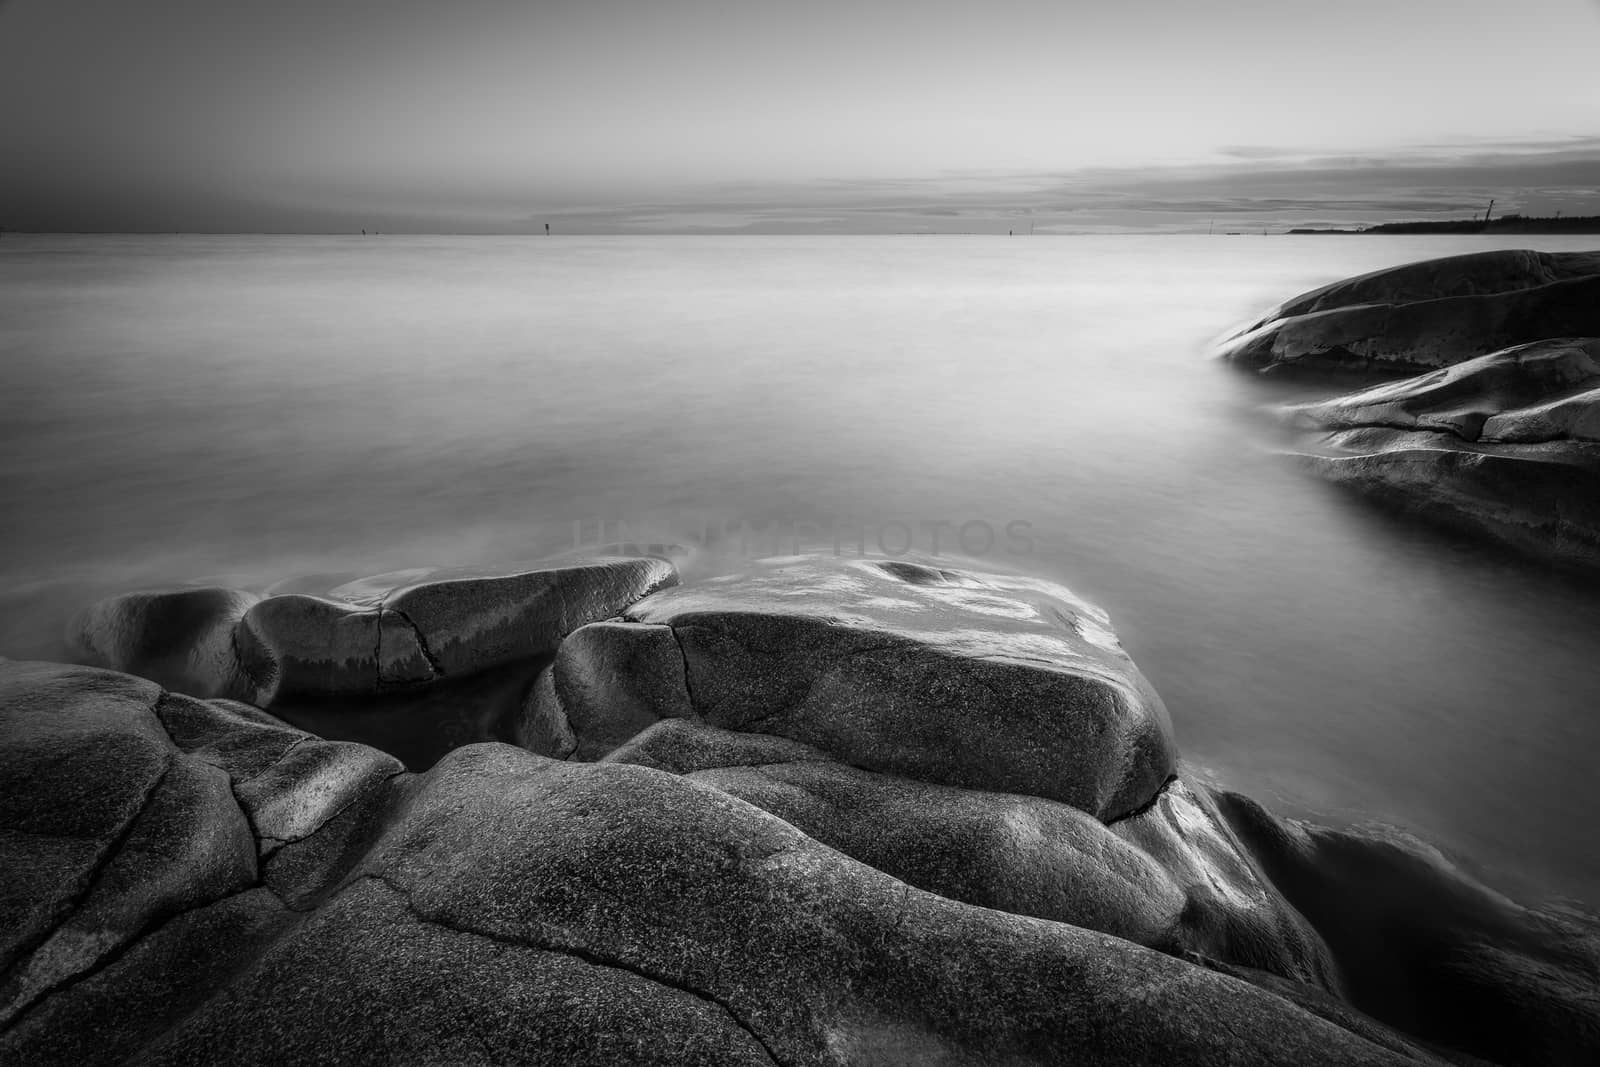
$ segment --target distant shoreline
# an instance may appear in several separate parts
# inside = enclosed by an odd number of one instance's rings
[[[860,237],[1145,237],[1331,235],[1573,235],[1600,234],[1600,215],[1557,219],[1506,217],[1487,224],[1471,220],[1388,223],[1348,228],[1330,227],[1260,228],[1258,223],[1243,229],[1205,231],[1190,229],[1047,230],[1032,234],[977,229],[930,231],[820,231],[781,230],[733,231],[694,230],[628,231],[577,230],[548,236],[559,238],[720,238],[744,237],[821,238]],[[433,237],[547,239],[547,235],[518,230],[496,231],[391,231],[362,233],[358,231],[247,231],[86,230],[80,231],[7,229],[0,232],[0,249],[14,238],[103,237],[132,238],[354,238],[360,240]]]
[[[1478,220],[1421,221],[1390,223],[1352,229],[1330,228],[1297,228],[1287,231],[1292,235],[1341,234],[1532,234],[1556,235],[1600,233],[1600,216],[1556,217],[1525,217],[1517,215],[1508,215],[1485,222]]]

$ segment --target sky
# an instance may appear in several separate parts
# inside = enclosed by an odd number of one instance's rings
[[[1122,0],[1093,4],[1062,0],[449,0],[0,0],[0,226],[39,231],[529,232],[718,232],[1083,231],[1337,224],[1469,215],[1497,196],[1497,212],[1600,214],[1600,0]]]

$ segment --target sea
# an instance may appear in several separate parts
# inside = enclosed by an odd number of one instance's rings
[[[199,582],[263,588],[304,575],[345,577],[411,567],[503,564],[628,540],[671,547],[688,576],[737,571],[758,556],[793,552],[926,558],[1054,578],[1107,608],[1126,648],[1164,697],[1192,772],[1290,814],[1336,825],[1378,822],[1428,841],[1452,862],[1513,896],[1600,903],[1600,832],[1591,801],[1600,740],[1600,587],[1534,562],[1375,508],[1299,469],[1276,406],[1328,390],[1249,376],[1212,358],[1217,338],[1305,288],[1408,261],[1496,247],[1589,248],[1595,238],[1221,235],[763,237],[62,236],[5,234],[0,248],[0,656],[64,659],[63,626],[78,608],[107,593]]]

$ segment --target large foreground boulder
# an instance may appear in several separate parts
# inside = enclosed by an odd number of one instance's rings
[[[998,790],[1059,800],[1103,819],[1123,815],[1148,803],[1174,771],[1175,753],[1166,708],[1117,642],[1104,612],[1052,583],[1022,576],[986,575],[904,561],[840,561],[792,558],[645,598],[626,610],[623,621],[577,631],[564,644],[533,708],[536,732],[571,747],[550,753],[564,756],[587,742],[593,752],[657,719],[689,716],[725,729],[780,735],[818,747],[846,763],[956,786]]]
[[[1278,374],[1312,372],[1352,373],[1370,377],[1391,377],[1446,367],[1506,347],[1554,337],[1600,335],[1600,252],[1546,253],[1527,251],[1491,251],[1412,263],[1340,282],[1297,296],[1223,342],[1221,356],[1248,369]]]
[[[1287,410],[1296,427],[1318,434],[1302,449],[1305,464],[1325,478],[1427,519],[1483,533],[1519,548],[1586,566],[1600,564],[1600,339],[1567,339],[1542,342],[1503,350],[1434,373]]]
[[[69,641],[87,662],[150,677],[177,691],[202,697],[225,696],[268,708],[286,701],[382,694],[469,676],[512,663],[550,656],[567,633],[589,622],[610,617],[638,599],[677,580],[672,564],[656,558],[617,558],[506,570],[412,570],[353,581],[315,594],[297,591],[267,596],[219,588],[185,589],[117,596],[90,607],[69,626]]]

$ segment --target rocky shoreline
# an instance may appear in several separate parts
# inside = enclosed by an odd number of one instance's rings
[[[335,584],[300,579],[267,591],[206,587],[128,594],[90,605],[70,627],[81,664],[0,662],[0,848],[0,1061],[21,1063],[1078,1064],[1590,1064],[1600,1057],[1600,920],[1572,906],[1518,904],[1467,876],[1436,850],[1392,831],[1331,829],[1285,818],[1200,778],[1180,759],[1165,703],[1121,647],[1108,613],[1055,583],[928,560],[783,557],[690,582],[665,558],[617,555],[479,571],[409,571]],[[1473,521],[1498,537],[1585,559],[1595,556],[1591,387],[1600,373],[1593,335],[1527,337],[1529,317],[1581,326],[1600,258],[1494,253],[1382,272],[1293,300],[1229,344],[1229,358],[1254,369],[1418,376],[1284,412],[1316,440],[1306,461],[1327,476]]]
[[[1360,381],[1368,388],[1286,408],[1282,413],[1303,436],[1300,453],[1308,470],[1381,503],[1443,525],[1463,529],[1556,562],[1593,571],[1600,560],[1600,253],[1508,251],[1463,255],[1401,266],[1331,285],[1293,298],[1223,343],[1221,356],[1247,370],[1320,382]]]
[[[504,573],[386,576],[313,595],[187,590],[114,599],[89,609],[74,627],[83,652],[117,668],[0,663],[9,870],[0,1053],[17,1062],[367,1061],[609,1063],[1211,1063],[1584,1062],[1600,1044],[1600,925],[1573,911],[1523,908],[1476,883],[1416,841],[1300,825],[1195,779],[1177,757],[1165,706],[1118,644],[1106,613],[1051,582],[900,561],[787,558],[684,586],[664,560],[606,559]],[[352,711],[350,731],[396,701],[475,699],[471,680],[519,659],[530,680],[483,719],[483,734],[412,770],[376,744],[327,740],[225,692],[243,692],[291,718],[307,695]],[[473,657],[451,636],[516,633],[496,654]],[[390,610],[404,639],[385,643]]]

